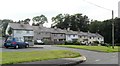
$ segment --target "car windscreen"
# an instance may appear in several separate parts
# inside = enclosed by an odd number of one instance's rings
[[[7,41],[12,41],[12,37],[8,37]]]
[[[15,38],[17,42],[24,42],[24,40],[20,38]]]

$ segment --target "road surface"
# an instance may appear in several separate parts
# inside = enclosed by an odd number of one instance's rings
[[[27,48],[19,49],[11,49],[0,48],[1,49],[2,49],[2,52],[11,52],[18,51],[16,52],[22,51],[27,52],[25,51],[29,51],[40,50],[38,51],[45,50],[69,50],[73,51],[78,52],[83,55],[87,58],[86,62],[82,63],[83,64],[118,64],[118,52],[113,53],[109,53],[99,52],[91,51],[79,49],[68,48],[60,47],[49,45],[41,45],[45,48],[29,48],[25,49]]]

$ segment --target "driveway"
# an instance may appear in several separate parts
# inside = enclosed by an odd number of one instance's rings
[[[25,49],[27,48],[19,49],[10,49],[0,48],[2,51],[3,52],[12,52],[16,51],[14,52],[18,51],[16,52],[23,51],[25,52],[28,51],[40,50],[38,51],[45,50],[69,50],[73,51],[78,52],[83,55],[86,56],[87,60],[86,62],[82,63],[83,64],[118,64],[118,53],[117,52],[113,53],[109,53],[99,52],[91,51],[79,49],[68,48],[53,46],[55,45],[41,45],[45,48],[29,48]]]

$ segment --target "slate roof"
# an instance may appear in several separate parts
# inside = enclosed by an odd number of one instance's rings
[[[33,29],[29,24],[25,24],[13,23],[9,23],[9,24],[12,29],[16,29],[20,30],[18,29],[22,30],[20,29],[25,30],[33,30]]]
[[[75,31],[69,30],[70,31],[66,30],[66,34],[79,34]]]
[[[95,37],[104,37],[99,34],[97,33],[92,33],[88,32],[90,33],[86,32],[78,32],[78,35],[82,36]]]
[[[42,27],[36,26],[32,26],[34,30],[34,31],[41,32],[51,32],[50,28]]]
[[[67,33],[63,30],[58,28],[57,29],[53,28],[50,28],[52,34],[53,33]]]

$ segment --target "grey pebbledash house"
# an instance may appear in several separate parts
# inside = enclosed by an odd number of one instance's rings
[[[51,35],[49,28],[43,27],[43,25],[38,25],[40,26],[32,26],[34,30],[34,40],[50,40],[51,38],[50,34]]]
[[[33,26],[33,29],[34,29],[34,40],[41,40],[44,41],[46,44],[48,43],[48,44],[61,44],[65,42],[65,32],[62,30],[57,28],[46,28],[46,27],[43,27],[43,25],[41,24],[39,26]],[[47,42],[47,43],[46,42]]]
[[[75,41],[82,42],[93,43],[94,41],[98,41],[100,43],[104,43],[104,37],[97,33],[84,32],[80,31],[73,31],[69,29],[64,30],[54,27],[56,28],[47,28],[42,26],[44,25],[40,24],[39,26],[30,26],[29,24],[17,23],[9,23],[6,30],[6,34],[10,34],[9,30],[10,31],[11,29],[12,34],[11,32],[11,36],[22,40],[30,43],[30,45],[34,45],[34,40],[41,40],[45,42],[47,44],[62,44],[66,42],[64,41]]]
[[[32,26],[28,25],[30,24],[17,23],[9,23],[6,30],[6,34],[10,35],[9,34],[10,29],[11,31],[11,36],[15,38],[20,39],[25,42],[29,42],[30,45],[34,45],[33,41],[34,33]]]
[[[55,44],[63,44],[66,40],[66,32],[64,30],[54,27],[56,28],[50,28],[51,32],[51,39],[54,43]]]
[[[93,41],[98,41],[100,43],[104,43],[104,37],[97,33],[84,32],[78,32],[78,38],[79,36],[78,41],[79,42],[84,42],[88,44],[91,44],[95,42]]]

